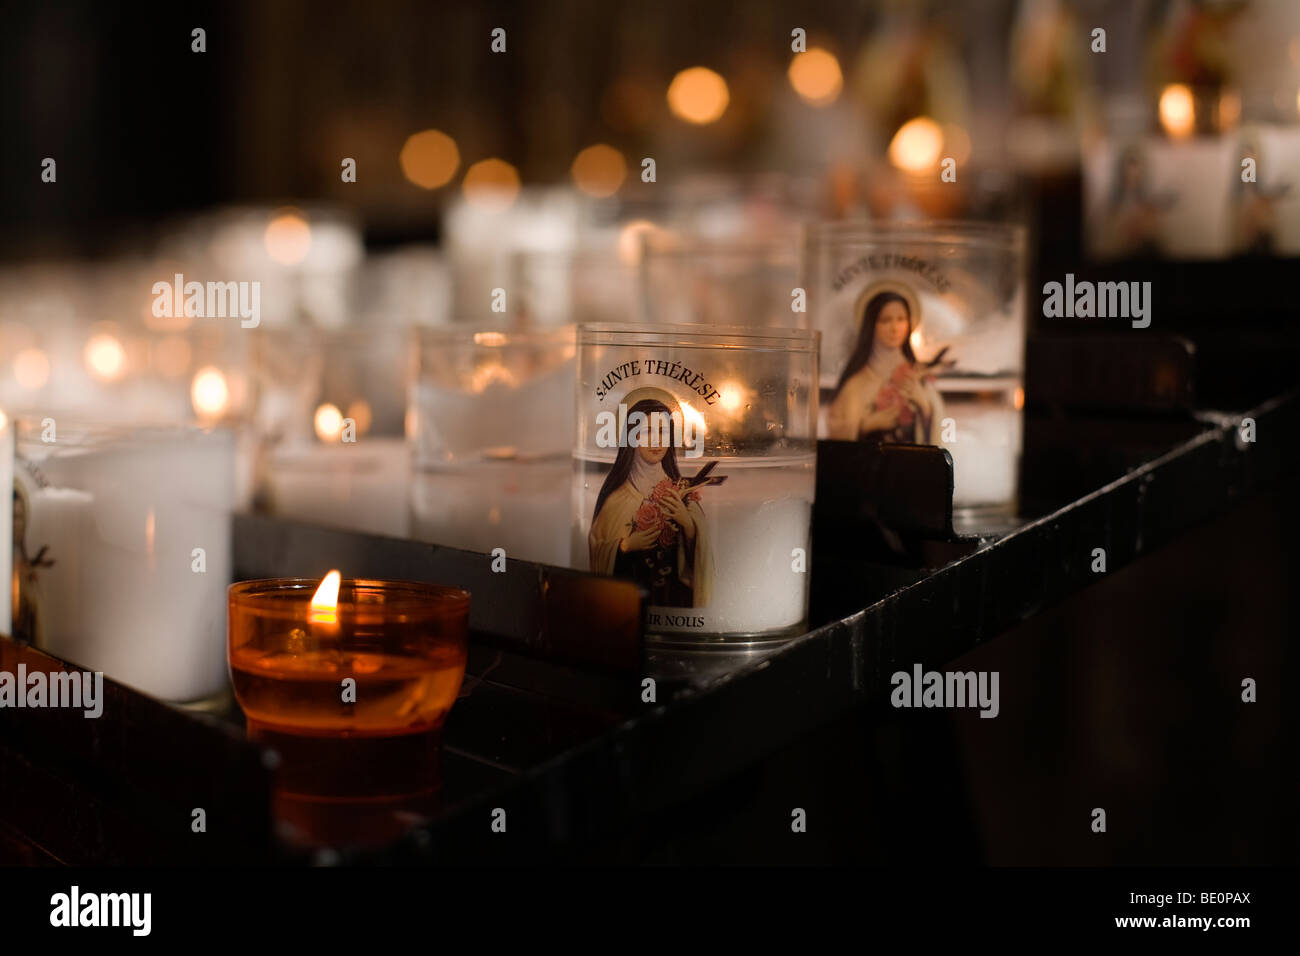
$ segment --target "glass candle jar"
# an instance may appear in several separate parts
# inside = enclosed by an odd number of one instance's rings
[[[261,441],[260,503],[271,513],[283,518],[402,538],[409,535],[410,453],[404,436],[409,335],[407,329],[379,326],[331,331],[309,329],[255,330],[259,389],[257,426]]]
[[[574,562],[579,568],[633,579],[648,591],[646,633],[657,644],[688,647],[752,645],[782,640],[803,630],[807,614],[810,519],[814,493],[817,404],[817,333],[805,330],[756,330],[740,327],[598,324],[578,328],[578,416],[573,460]]]
[[[735,324],[758,327],[807,327],[808,316],[795,292],[798,282],[798,243],[796,238],[705,239],[661,230],[644,234],[640,271],[642,302],[647,322]]]
[[[335,579],[336,589],[325,602],[320,599],[321,580],[275,579],[241,582],[229,587],[229,663],[236,698],[253,729],[314,736],[397,736],[439,729],[456,698],[465,671],[469,593],[459,589],[419,583]]]
[[[234,497],[234,437],[231,432],[176,425],[167,426],[84,424],[51,416],[17,420],[14,492],[13,558],[16,583],[14,633],[49,653],[171,702],[196,702],[226,691],[223,639],[224,592],[231,570],[230,516]]]
[[[813,326],[823,332],[822,370],[823,436],[834,439],[942,445],[954,461],[954,508],[957,516],[972,518],[1015,511],[1021,445],[1025,330],[1025,253],[1022,227],[972,222],[881,223],[832,223],[811,227],[806,235],[803,286],[807,291]]]
[[[478,331],[468,328],[418,330],[418,370],[411,396],[408,424],[413,441],[415,470],[411,503],[413,537],[444,545],[488,553],[502,547],[510,557],[560,566],[567,564],[570,514],[568,509],[569,449],[572,441],[574,356],[573,326],[554,329],[523,331]]]
[[[440,788],[441,730],[460,689],[466,667],[469,594],[463,590],[421,583],[342,579],[333,571],[323,580],[281,579],[240,582],[229,588],[229,665],[237,700],[246,715],[249,739],[278,753],[272,811],[284,838],[305,845],[381,845],[397,838],[414,820],[429,814]]]

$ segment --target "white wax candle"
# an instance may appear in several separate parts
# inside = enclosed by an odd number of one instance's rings
[[[234,472],[232,435],[227,432],[204,433],[187,429],[138,429],[110,441],[60,442],[24,441],[16,480],[24,521],[20,531],[21,619],[45,651],[169,701],[194,701],[219,693],[226,683],[225,593],[231,574],[230,523]]]
[[[403,438],[363,438],[356,442],[294,446],[273,452],[268,465],[266,479],[270,508],[279,517],[367,533],[403,537],[408,534],[411,473],[410,454]]]
[[[1280,255],[1300,256],[1300,126],[1266,126],[1259,129],[1260,152],[1257,177],[1258,191],[1275,197],[1273,208],[1273,249]]]
[[[509,557],[563,567],[569,563],[569,544],[572,525],[568,499],[572,468],[569,459],[489,460],[424,469],[416,473],[412,492],[412,536],[442,545],[487,553],[501,547]]]
[[[954,437],[944,443],[954,462],[954,509],[1009,509],[1016,503],[1023,414],[1009,402],[998,400],[981,400],[969,395],[944,395],[945,416],[952,419]]]
[[[1181,259],[1220,258],[1230,253],[1232,240],[1232,202],[1234,177],[1240,174],[1235,140],[1225,136],[1177,142],[1155,137],[1149,141],[1147,155],[1151,179],[1158,193],[1171,195],[1172,203],[1160,213],[1157,236],[1162,250],[1168,256]]]
[[[721,463],[715,473],[729,475],[724,485],[705,488],[703,508],[713,533],[715,580],[709,611],[719,631],[735,633],[758,633],[791,628],[804,620],[807,612],[807,587],[809,575],[811,511],[815,487],[814,458],[794,463],[765,462],[759,467],[736,467],[736,463]],[[803,549],[802,571],[794,549]]]
[[[795,458],[720,459],[711,476],[726,478],[722,484],[702,486],[699,505],[709,552],[707,565],[697,560],[694,567],[709,577],[707,602],[689,607],[658,607],[652,601],[647,608],[647,634],[756,636],[793,630],[806,619],[809,577],[811,512],[815,489],[815,455]],[[573,550],[575,567],[590,569],[589,521],[609,465],[577,462],[583,523],[574,531]],[[681,462],[682,475],[696,474],[706,460]]]

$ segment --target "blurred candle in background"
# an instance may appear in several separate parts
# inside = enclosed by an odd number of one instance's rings
[[[196,702],[219,695],[226,687],[223,632],[224,591],[231,571],[230,522],[234,496],[234,441],[230,431],[168,426],[86,424],[51,416],[18,421],[12,554],[18,581],[13,632],[49,653],[171,702]]]
[[[489,553],[503,547],[508,556],[560,566],[567,565],[570,518],[568,506],[569,460],[573,415],[574,335],[573,326],[538,330],[418,330],[418,369],[410,400],[410,426],[416,465],[411,500],[413,537],[439,544]]]

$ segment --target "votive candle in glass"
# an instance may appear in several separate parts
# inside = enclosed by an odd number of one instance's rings
[[[807,291],[813,327],[822,330],[822,434],[830,439],[929,444],[947,448],[954,462],[954,510],[959,517],[980,521],[989,514],[1009,514],[1016,508],[1022,428],[1025,327],[1025,247],[1022,227],[992,223],[940,222],[827,223],[808,228],[802,286]]]
[[[229,665],[235,694],[252,730],[315,736],[397,736],[440,729],[457,695],[465,671],[469,592],[431,584],[342,579],[336,571],[323,580],[277,579],[240,582],[229,587]]]
[[[239,582],[229,588],[229,664],[236,697],[246,717],[249,739],[277,752],[273,810],[282,837],[291,843],[339,846],[389,843],[434,807],[441,784],[441,729],[460,689],[466,666],[469,593],[458,589],[420,583],[343,579],[333,570],[322,580],[284,579]]]
[[[576,439],[573,458],[574,562],[577,567],[634,580],[647,590],[646,634],[662,646],[753,645],[783,640],[804,630],[807,616],[810,524],[815,482],[818,338],[814,331],[704,326],[599,324],[579,326]]]
[[[666,230],[657,230],[644,233],[640,269],[640,286],[643,314],[646,322],[733,324],[757,327],[807,328],[809,316],[796,292],[798,284],[799,244],[796,235],[721,239],[690,236]]]
[[[553,565],[568,563],[570,522],[568,499],[573,414],[574,344],[572,325],[553,329],[500,331],[464,328],[418,330],[418,371],[411,395],[408,425],[412,434],[415,466],[411,504],[413,537],[434,543],[487,553],[502,547],[508,556]]]
[[[77,422],[54,415],[17,420],[13,519],[14,633],[51,654],[165,700],[180,703],[205,701],[226,692],[223,631],[224,593],[231,571],[231,515],[235,492],[234,436],[230,431],[178,425],[117,425]]]

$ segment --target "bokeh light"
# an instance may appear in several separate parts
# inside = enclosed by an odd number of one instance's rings
[[[224,374],[216,367],[206,366],[195,374],[191,387],[191,399],[196,415],[202,420],[218,418],[224,415],[229,405],[229,390]]]
[[[50,361],[45,352],[38,348],[26,348],[15,355],[13,362],[14,376],[19,386],[26,390],[36,390],[44,386],[49,379],[50,369]]]
[[[706,67],[693,67],[680,71],[672,80],[667,93],[668,104],[674,115],[690,123],[704,125],[717,121],[726,111],[730,98],[726,82],[721,75]]]
[[[825,107],[835,102],[843,88],[843,78],[840,65],[836,57],[827,50],[815,47],[793,57],[788,72],[788,78],[796,93],[812,106]]]
[[[1184,84],[1170,84],[1162,91],[1159,101],[1159,113],[1162,126],[1168,135],[1176,139],[1187,138],[1193,134],[1195,127],[1195,114],[1193,97],[1190,89]]]
[[[598,198],[605,198],[614,194],[626,179],[627,165],[622,152],[606,144],[597,144],[580,150],[571,167],[571,175],[577,188],[588,195]]]
[[[489,210],[505,210],[514,203],[520,188],[519,175],[512,165],[498,158],[489,158],[473,164],[466,172],[462,185],[466,199],[470,204]]]
[[[330,442],[337,441],[342,433],[343,423],[343,416],[338,407],[330,403],[322,403],[316,410],[314,414],[314,426],[317,437],[324,442]]]
[[[404,176],[415,185],[430,190],[443,186],[452,179],[460,165],[460,157],[456,143],[450,136],[436,129],[428,129],[413,134],[406,140],[399,155],[399,160]]]
[[[306,258],[311,245],[311,229],[304,215],[297,209],[287,208],[276,211],[267,227],[264,238],[267,252],[271,259],[280,265],[291,266],[299,264]]]
[[[889,159],[895,167],[910,172],[922,172],[933,167],[938,163],[943,146],[943,134],[939,125],[932,119],[923,116],[914,118],[903,124],[895,134],[889,146]]]
[[[120,341],[112,334],[104,332],[93,335],[88,339],[84,351],[84,358],[86,366],[91,375],[102,382],[114,382],[122,377],[126,368],[126,353]]]

